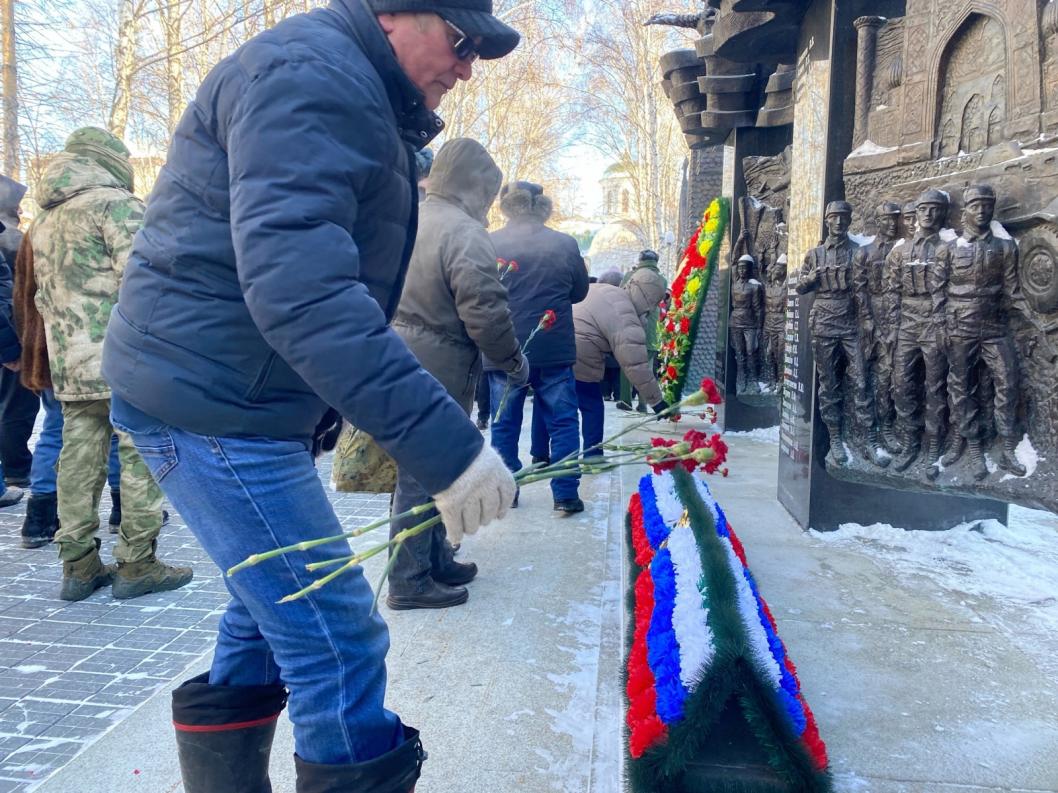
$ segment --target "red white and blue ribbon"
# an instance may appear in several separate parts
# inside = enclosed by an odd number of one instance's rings
[[[709,672],[717,651],[714,634],[709,623],[708,583],[697,539],[688,521],[671,473],[644,475],[630,503],[630,521],[635,562],[641,569],[635,585],[635,627],[628,665],[630,753],[638,758],[649,748],[665,741],[669,727],[684,719],[686,702]],[[826,752],[811,712],[801,693],[796,671],[778,634],[774,619],[748,567],[744,549],[705,482],[693,476],[700,499],[711,512],[735,585],[738,611],[753,664],[761,681],[773,688],[793,731],[803,742],[819,771],[827,766]]]

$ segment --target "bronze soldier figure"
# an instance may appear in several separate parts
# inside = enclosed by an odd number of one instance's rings
[[[830,434],[830,455],[835,465],[847,465],[849,461],[844,445],[843,422],[843,393],[841,371],[842,360],[854,395],[856,423],[868,434],[868,458],[881,466],[889,463],[878,447],[871,399],[864,374],[862,351],[859,343],[857,318],[864,314],[866,302],[866,284],[852,263],[859,246],[848,237],[852,208],[845,200],[828,203],[825,214],[828,236],[824,244],[810,250],[806,255],[796,286],[799,294],[816,293],[809,317],[816,368],[819,380],[819,413]]]
[[[785,345],[786,308],[788,296],[787,269],[787,257],[783,252],[767,270],[765,274],[765,310],[764,333],[765,381],[773,391],[783,381]]]
[[[877,423],[885,447],[894,452],[900,448],[893,429],[894,408],[892,397],[892,358],[895,327],[890,326],[891,312],[888,305],[889,293],[886,276],[886,259],[898,243],[901,206],[892,202],[885,202],[878,207],[878,233],[873,241],[859,250],[856,255],[855,265],[867,282],[867,310],[861,318],[862,343],[864,351],[866,372],[874,397]]]
[[[735,353],[737,370],[737,392],[756,391],[758,380],[757,363],[759,355],[759,337],[764,318],[764,289],[761,283],[753,277],[754,258],[747,254],[741,256],[736,263],[731,291],[732,308],[729,320],[730,338]]]
[[[1016,412],[1019,395],[1017,352],[1009,325],[1009,315],[1017,313],[1028,322],[1028,307],[1021,291],[1018,273],[1018,251],[1014,240],[998,238],[991,229],[996,200],[994,189],[987,185],[972,185],[964,191],[964,231],[958,239],[944,246],[938,254],[938,266],[934,273],[934,311],[943,319],[949,352],[950,368],[947,381],[952,411],[952,423],[958,436],[942,463],[946,466],[957,462],[968,447],[975,480],[981,480],[988,476],[982,449],[983,426],[981,396],[975,382],[974,369],[980,361],[987,368],[994,384],[995,423],[1004,448],[998,463],[1001,468],[1021,477],[1027,471],[1016,458],[1015,451],[1020,436],[1017,430]]]
[[[917,228],[917,213],[916,202],[912,201],[905,204],[902,209],[901,214],[902,236],[910,243],[914,238]]]
[[[895,467],[899,471],[907,470],[918,457],[922,447],[922,428],[924,424],[927,439],[926,458],[931,464],[939,457],[945,407],[946,360],[939,336],[942,318],[934,314],[931,273],[937,266],[937,251],[943,245],[939,233],[950,207],[947,193],[931,189],[923,193],[917,201],[917,229],[911,242],[896,245],[888,256],[889,328],[897,328],[892,375],[892,386],[901,451]],[[925,370],[924,385],[921,390],[915,378],[916,365],[920,360]],[[929,476],[935,478],[934,469],[930,469]]]

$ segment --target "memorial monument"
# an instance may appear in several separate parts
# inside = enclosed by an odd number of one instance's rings
[[[727,146],[724,193],[733,199],[728,270],[745,254],[753,257],[765,297],[763,336],[754,365],[764,386],[756,393],[739,374],[735,324],[727,322],[716,348],[726,359],[726,430],[762,426],[779,411],[774,390],[776,350],[782,349],[780,498],[803,525],[829,529],[848,521],[940,529],[965,520],[1005,517],[1005,502],[1058,510],[1058,86],[1058,3],[1026,0],[862,0],[839,4],[822,0],[708,0],[700,13],[682,19],[698,31],[696,83],[704,103],[694,134]],[[851,323],[841,337],[815,335],[821,306],[837,305],[830,285],[797,292],[804,258],[829,236],[824,207],[838,200],[849,203]],[[787,282],[786,331],[780,343],[776,331],[782,281]],[[723,304],[738,312],[733,296],[741,280],[727,271]],[[783,255],[795,265],[787,277],[772,269]]]

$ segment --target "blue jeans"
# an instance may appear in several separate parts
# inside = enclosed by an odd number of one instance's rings
[[[580,451],[579,425],[575,382],[571,366],[559,367],[530,367],[529,384],[534,390],[534,413],[541,413],[550,443],[552,461],[556,462]],[[517,455],[527,389],[523,387],[510,392],[502,414],[497,417],[492,426],[491,443],[512,472],[520,470],[522,465]],[[553,479],[550,484],[554,500],[566,500],[578,497],[579,477],[572,476]],[[508,379],[503,372],[489,371],[491,403],[499,407]]]
[[[34,451],[30,475],[30,494],[35,496],[52,495],[57,492],[57,465],[62,446],[63,415],[60,403],[56,399],[52,390],[48,389],[41,392],[40,397],[45,414],[41,431]],[[111,437],[111,448],[108,463],[108,484],[113,489],[120,489],[120,466],[117,450],[117,435]]]
[[[316,592],[284,605],[277,600],[306,586],[327,572],[308,573],[305,564],[351,553],[347,541],[278,557],[223,579],[232,597],[221,620],[209,683],[232,686],[287,685],[297,755],[312,763],[347,764],[372,760],[404,742],[403,728],[397,716],[384,708],[389,630],[379,614],[370,614],[373,592],[358,566]],[[161,424],[121,402],[114,410],[114,425],[129,433],[158,483],[211,558],[223,571],[254,553],[302,541],[339,534],[343,531],[316,471],[312,457],[303,443],[262,438],[211,437],[194,434]]]
[[[575,385],[580,413],[584,457],[603,456],[603,449],[598,449],[587,450],[602,442],[604,434],[604,404],[601,384],[585,382],[577,380]]]
[[[604,433],[604,403],[601,383],[589,383],[577,380],[575,385],[581,422],[582,450],[585,457],[603,456],[603,449],[594,449],[587,451],[602,441]],[[550,439],[544,421],[542,412],[534,410],[531,427],[531,456],[537,459],[550,459]]]

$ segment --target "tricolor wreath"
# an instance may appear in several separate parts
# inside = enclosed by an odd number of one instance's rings
[[[629,776],[633,793],[718,793],[722,791],[830,791],[826,751],[810,708],[802,695],[795,668],[777,632],[775,621],[748,568],[743,548],[705,482],[680,468],[668,472],[644,475],[631,499],[627,519],[633,561],[632,622],[627,678]],[[722,781],[688,770],[704,757],[717,767],[725,765],[723,742],[730,739],[732,718],[744,724],[767,778],[733,772]],[[738,758],[745,765],[744,750]]]

